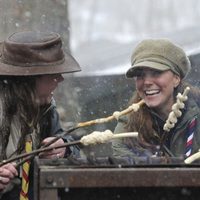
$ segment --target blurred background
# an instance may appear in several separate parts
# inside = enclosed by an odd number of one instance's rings
[[[141,40],[145,38],[154,38],[163,37],[168,38],[183,47],[189,56],[192,63],[192,70],[187,79],[193,84],[199,86],[199,71],[198,67],[200,62],[199,54],[200,40],[200,29],[199,25],[200,17],[200,1],[196,0],[185,1],[181,0],[83,0],[36,0],[32,1],[22,0],[0,0],[0,40],[4,39],[13,32],[25,30],[54,31],[60,33],[64,41],[63,46],[64,50],[70,52],[77,60],[82,68],[82,71],[74,74],[66,74],[64,83],[60,85],[55,94],[58,109],[65,129],[76,123],[90,120],[111,115],[115,111],[119,111],[125,109],[132,94],[134,89],[134,85],[133,80],[126,79],[124,75],[126,71],[130,66],[130,56],[136,44]],[[76,137],[97,130],[114,129],[116,122],[114,121],[109,123],[92,126],[76,132]],[[97,151],[100,155],[106,147],[101,146]]]

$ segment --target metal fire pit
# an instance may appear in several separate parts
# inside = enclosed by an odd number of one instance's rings
[[[192,195],[198,197],[196,194],[200,186],[200,169],[198,165],[184,165],[181,158],[170,159],[171,163],[167,163],[165,159],[156,159],[147,160],[140,158],[136,159],[137,163],[130,165],[122,160],[119,160],[107,158],[100,158],[91,161],[79,160],[74,161],[65,159],[51,160],[35,159],[35,175],[34,180],[35,200],[77,199],[85,199],[89,200],[102,199],[104,200],[109,199],[124,199],[122,200],[131,199],[144,199],[161,199],[161,193],[166,197],[164,199],[168,199],[167,197],[170,193],[169,199],[172,199],[173,192],[177,193],[175,198],[185,198]],[[125,196],[121,195],[125,193]]]

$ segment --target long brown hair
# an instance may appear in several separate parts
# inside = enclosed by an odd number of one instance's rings
[[[18,116],[21,127],[21,134],[16,152],[19,153],[24,149],[25,137],[27,134],[31,133],[32,129],[34,129],[37,124],[38,120],[39,112],[39,104],[35,101],[36,97],[35,90],[35,77],[30,77],[32,76],[27,77],[9,76],[0,76],[0,105],[2,114],[1,115],[0,133],[1,147],[2,147],[1,152],[1,156],[4,160],[6,156],[6,148],[8,143],[10,132],[10,126],[14,115]]]
[[[158,136],[153,128],[153,120],[150,113],[148,108],[147,105],[143,105],[137,112],[132,112],[129,117],[129,120],[125,128],[129,131],[135,131],[139,133],[138,141],[142,148],[143,147],[148,148],[155,149],[157,145],[156,143],[154,142],[158,140],[157,136]],[[181,82],[178,87],[174,90],[174,99],[179,92],[181,92],[181,94],[188,85],[190,87],[190,91],[189,93],[200,107],[200,91],[199,89],[192,86],[190,84]],[[129,147],[134,147],[136,144],[135,140],[130,138],[125,138],[124,141]],[[132,103],[136,103],[141,99],[138,94],[137,92],[136,92],[131,99],[129,103],[132,104]]]

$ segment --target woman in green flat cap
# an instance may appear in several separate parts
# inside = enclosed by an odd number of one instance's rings
[[[125,75],[129,78],[133,78],[135,82],[136,91],[130,103],[136,103],[143,99],[145,103],[139,110],[119,119],[118,123],[115,129],[115,133],[136,131],[140,134],[137,139],[128,138],[116,140],[114,140],[112,144],[114,156],[141,156],[164,155],[178,157],[187,157],[196,152],[200,149],[200,94],[199,90],[187,84],[184,79],[190,70],[191,66],[190,62],[183,49],[178,46],[167,39],[146,39],[139,43],[136,47],[132,55],[131,62],[132,65]],[[177,107],[177,93],[183,93],[187,86],[189,86],[190,90],[183,103],[179,105],[179,109],[172,112],[172,107],[175,103]],[[167,119],[170,123],[166,124]],[[168,129],[164,128],[167,124]]]

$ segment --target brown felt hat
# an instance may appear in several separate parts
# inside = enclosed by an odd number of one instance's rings
[[[63,52],[62,45],[62,41],[60,35],[56,33],[50,32],[22,31],[24,32],[17,32],[8,37],[5,41],[3,41],[1,45],[0,60],[0,75],[19,76],[42,75],[46,74],[67,73],[74,72],[82,70],[81,69],[77,61],[69,54]]]
[[[131,68],[127,71],[126,76],[126,77],[131,78],[138,75],[137,74],[138,70],[144,67],[145,67],[161,71],[171,70],[173,72],[183,78],[187,75],[191,68],[191,65],[189,59],[183,49],[177,45],[166,39],[160,38],[162,39],[146,39],[139,43],[136,47],[132,55],[131,60],[131,64],[132,64]]]

